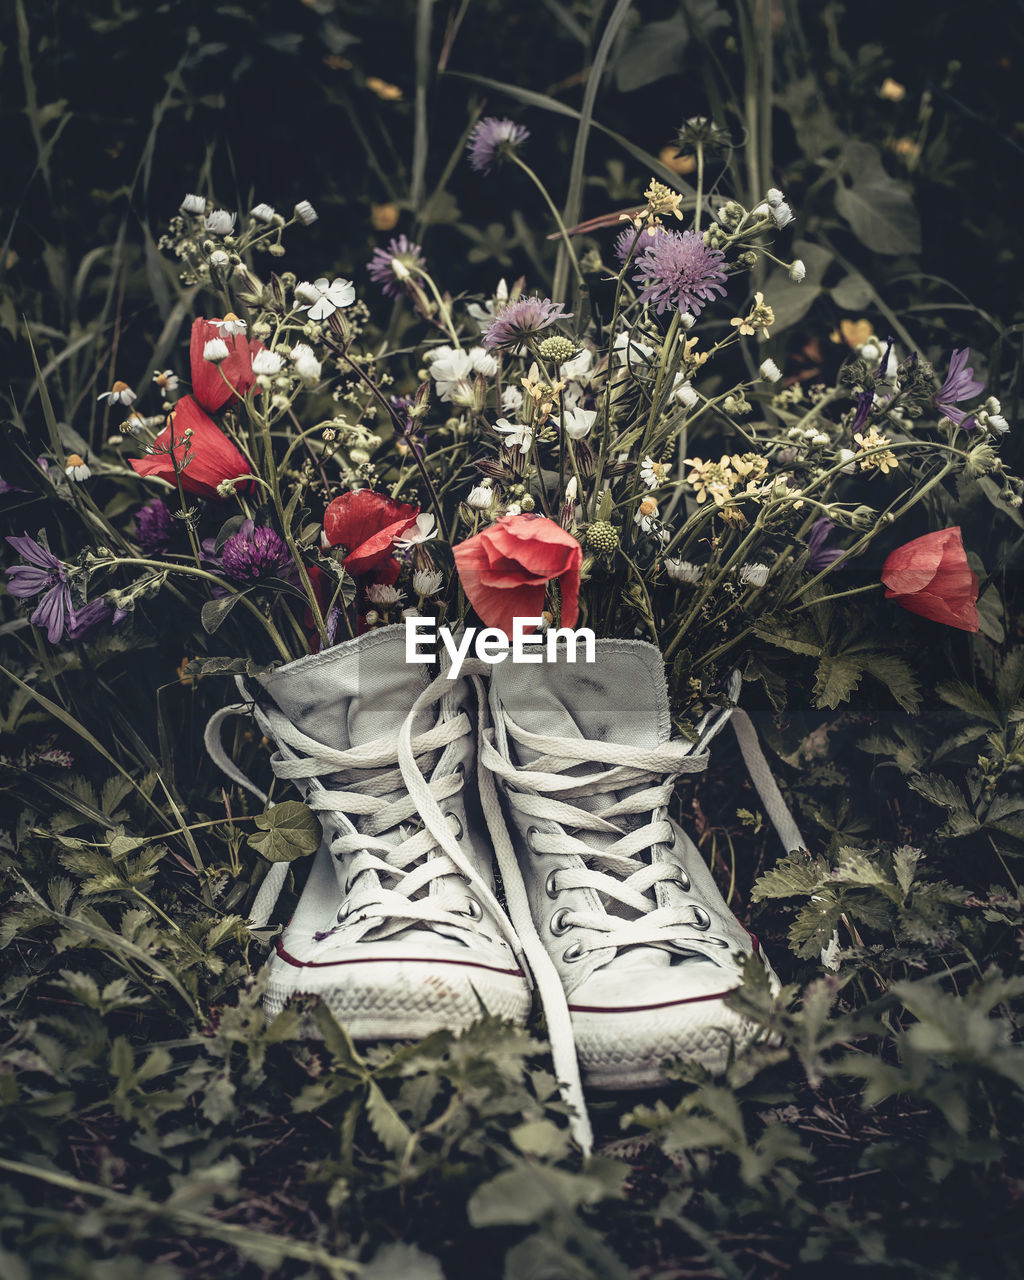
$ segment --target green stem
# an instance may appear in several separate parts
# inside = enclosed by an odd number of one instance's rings
[[[526,173],[542,195],[554,219],[557,228],[567,251],[577,278],[578,283],[582,285],[583,279],[573,244],[560,214],[550,197],[545,186],[534,172],[514,151],[510,149],[508,155],[520,169]]]

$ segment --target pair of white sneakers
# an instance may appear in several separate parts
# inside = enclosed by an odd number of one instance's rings
[[[585,1150],[591,1143],[580,1079],[601,1090],[657,1086],[667,1058],[694,1058],[716,1072],[757,1030],[723,1002],[742,979],[742,962],[753,952],[777,982],[755,939],[731,913],[697,848],[667,812],[676,778],[706,768],[708,743],[732,714],[747,765],[787,848],[804,844],[787,814],[744,713],[728,709],[705,718],[694,743],[673,740],[662,657],[656,647],[640,641],[598,640],[594,664],[465,664],[456,681],[406,661],[404,627],[381,629],[238,685],[246,700],[217,713],[206,732],[209,752],[229,777],[266,799],[224,753],[220,737],[224,717],[249,713],[274,746],[273,773],[295,785],[323,824],[323,839],[296,909],[271,956],[266,1006],[276,1013],[296,994],[317,994],[356,1040],[419,1038],[440,1028],[461,1030],[486,1012],[523,1023],[536,988],[543,1003],[557,1076],[577,1114],[574,1131]],[[266,925],[287,875],[288,863],[273,864],[254,903],[251,924]]]

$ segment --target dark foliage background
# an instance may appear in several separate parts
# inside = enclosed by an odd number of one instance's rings
[[[603,1148],[585,1167],[568,1151],[541,1035],[482,1024],[470,1036],[360,1054],[321,1013],[322,1044],[299,1039],[297,1014],[266,1025],[259,1007],[259,947],[241,925],[256,859],[224,817],[220,781],[202,755],[200,725],[225,696],[223,683],[178,681],[178,663],[195,652],[195,627],[171,614],[142,650],[111,649],[55,667],[16,656],[6,625],[2,815],[7,892],[0,1013],[0,1274],[11,1277],[346,1276],[364,1264],[367,1280],[550,1277],[1019,1276],[1024,1058],[1018,1045],[1024,913],[1018,882],[1024,830],[1019,522],[968,494],[963,511],[996,590],[992,627],[1005,643],[947,634],[920,656],[923,710],[913,717],[870,680],[842,709],[795,705],[760,724],[780,759],[783,784],[820,858],[781,868],[726,742],[711,775],[685,796],[706,853],[742,918],[754,921],[788,986],[775,1008],[756,986],[743,998],[783,1042],[716,1083],[686,1071],[663,1098],[609,1099],[593,1108]],[[294,270],[359,275],[373,247],[402,230],[421,241],[451,293],[489,291],[501,275],[540,287],[556,263],[542,200],[515,172],[484,180],[456,161],[466,131],[481,112],[515,115],[532,129],[529,160],[562,200],[590,66],[610,20],[618,23],[597,93],[580,218],[636,203],[658,156],[686,117],[709,113],[757,152],[719,176],[742,192],[775,181],[799,211],[793,235],[810,269],[799,294],[776,280],[777,358],[790,376],[825,378],[845,354],[838,327],[863,316],[934,358],[968,344],[1011,425],[1020,424],[1024,12],[1020,4],[655,2],[248,0],[243,4],[14,0],[0,11],[0,365],[9,440],[0,471],[15,482],[47,443],[27,332],[63,420],[91,442],[105,429],[95,398],[114,370],[161,366],[191,318],[191,303],[155,243],[186,189],[214,194],[227,207],[312,199],[321,219],[292,245]],[[0,509],[3,532],[62,525],[66,514],[26,497]],[[851,954],[840,975],[823,973],[817,952],[842,916]],[[37,753],[49,743],[76,756],[72,774],[50,771]],[[1008,468],[1022,470],[1019,427],[1003,449]],[[111,759],[72,726],[110,733]],[[899,102],[879,94],[887,76],[906,88]]]

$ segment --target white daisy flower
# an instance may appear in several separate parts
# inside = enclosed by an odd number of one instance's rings
[[[594,353],[585,347],[578,355],[563,363],[559,368],[559,379],[566,381],[583,381],[588,379],[593,369],[594,361]]]
[[[403,593],[393,586],[380,583],[374,583],[366,587],[366,596],[369,601],[385,608],[398,604],[403,599]]]
[[[641,478],[649,489],[655,489],[665,484],[668,477],[667,467],[662,463],[656,462],[649,455],[644,457],[640,470]]]
[[[773,187],[766,194],[767,203],[774,208],[779,206],[784,203],[784,195],[782,191]]]
[[[794,220],[794,216],[790,207],[787,203],[783,202],[771,208],[771,216],[777,227],[781,229],[788,225]]]
[[[581,440],[589,434],[597,417],[597,411],[575,408],[566,411],[563,417],[563,426],[566,434],[572,440]]]
[[[760,365],[760,373],[762,378],[773,383],[779,381],[781,377],[781,372],[775,361],[770,358],[766,358]]]
[[[230,263],[229,255],[223,250],[219,249],[210,254],[210,266],[219,269],[226,268]]]
[[[472,508],[480,510],[489,509],[492,504],[494,496],[492,487],[489,482],[473,487],[466,499],[467,504]]]
[[[79,454],[70,454],[66,460],[65,473],[71,481],[81,482],[91,478],[91,470]]]
[[[220,337],[236,336],[245,334],[247,327],[247,322],[240,319],[234,313],[228,312],[223,319],[215,319],[210,322],[216,324]]]
[[[205,198],[198,194],[190,193],[184,196],[180,206],[182,212],[193,215],[200,215],[205,212],[206,204]]]
[[[413,589],[419,597],[427,597],[436,594],[440,589],[444,581],[442,572],[435,570],[417,570],[413,576]]]
[[[646,496],[640,503],[634,517],[634,521],[644,533],[651,533],[655,530],[659,513],[659,506],[655,499]]]
[[[305,384],[314,384],[320,380],[322,369],[321,362],[315,357],[311,349],[303,344],[298,344],[292,353],[292,359],[295,371]]]
[[[739,576],[742,582],[755,587],[760,587],[764,585],[768,578],[770,570],[768,565],[757,563],[748,563],[740,567]]]
[[[399,537],[394,539],[393,546],[397,549],[404,550],[433,539],[437,536],[435,515],[426,511],[416,517],[415,525]]]
[[[258,221],[265,224],[269,224],[273,222],[276,216],[276,212],[273,207],[266,203],[258,203],[251,211],[251,216]]]
[[[806,275],[806,267],[802,259],[796,259],[791,265],[789,269],[789,276],[790,280],[796,283],[802,282]]]
[[[506,418],[500,418],[495,425],[495,429],[506,437],[503,443],[506,447],[511,448],[518,446],[522,454],[528,454],[532,445],[534,433],[533,429],[530,425],[510,423]]]
[[[502,409],[505,414],[516,414],[522,407],[524,398],[522,390],[518,387],[514,386],[507,386],[502,388]]]
[[[506,515],[510,516],[522,514],[522,509],[520,504],[516,503],[512,503],[507,506],[505,510]]]
[[[172,392],[178,389],[180,378],[171,370],[164,370],[153,374],[153,383],[164,392]]]
[[[304,200],[296,204],[294,208],[294,212],[295,216],[302,225],[307,226],[311,225],[318,220],[318,215],[312,204],[308,201]]]
[[[216,209],[206,215],[205,224],[207,230],[211,235],[225,236],[232,233],[236,218],[235,214],[223,209]]]
[[[507,305],[509,297],[509,291],[506,280],[502,278],[499,282],[493,297],[481,305],[477,303],[469,303],[466,308],[467,312],[481,331],[488,326],[498,313]]]
[[[672,558],[666,558],[664,564],[667,574],[672,581],[693,585],[700,581],[704,572],[703,568],[689,561]]]
[[[309,318],[315,321],[325,320],[338,309],[347,307],[355,301],[356,293],[352,281],[339,277],[329,282],[326,277],[322,277],[313,282],[302,282],[295,287],[295,298],[302,303],[300,309],[308,312]]]
[[[686,409],[691,410],[698,404],[699,397],[689,380],[683,374],[676,374],[673,390],[673,395]]]
[[[203,353],[203,359],[209,362],[218,363],[228,358],[230,354],[227,344],[223,339],[218,337],[207,341],[204,346]]]
[[[114,382],[110,390],[101,394],[96,398],[100,400],[109,399],[111,405],[118,404],[129,406],[137,399],[136,394],[128,384],[119,380]]]

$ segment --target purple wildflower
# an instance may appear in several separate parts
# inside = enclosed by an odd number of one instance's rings
[[[246,520],[235,534],[225,540],[220,553],[221,565],[226,576],[237,583],[275,575],[290,563],[289,553],[283,540],[272,528],[264,526],[255,527],[253,520]]]
[[[521,298],[500,311],[483,332],[482,339],[483,346],[489,350],[505,350],[516,352],[520,350],[524,342],[556,322],[572,318],[572,313],[563,313],[563,303],[556,303],[549,299],[529,296]]]
[[[823,516],[814,522],[807,540],[807,546],[811,553],[808,562],[808,568],[816,573],[828,568],[845,553],[840,549],[826,546],[827,540],[835,527],[834,523]]]
[[[527,129],[507,118],[486,117],[477,123],[469,135],[467,147],[471,167],[480,172],[489,173],[502,153],[525,143],[530,135]]]
[[[421,420],[412,416],[410,411],[415,407],[415,396],[390,396],[390,403],[395,411],[397,422],[401,429],[402,433],[399,449],[406,445],[416,456],[423,458],[425,450],[425,432]]]
[[[969,431],[976,425],[975,419],[956,407],[958,403],[977,395],[985,389],[985,384],[975,378],[973,368],[967,366],[967,362],[970,357],[970,348],[953,349],[948,370],[944,383],[935,397],[935,403],[945,418]]]
[[[633,278],[635,283],[643,286],[639,299],[646,304],[654,303],[658,315],[675,306],[681,314],[699,315],[705,304],[718,294],[725,295],[724,253],[705,245],[697,233],[667,231],[657,235],[653,243],[634,259],[636,269]]]
[[[375,250],[367,267],[371,280],[380,285],[386,295],[396,298],[400,296],[402,283],[411,275],[423,269],[426,265],[421,246],[411,241],[404,234],[391,239],[386,249],[379,248]]]
[[[625,264],[631,253],[635,258],[654,244],[663,231],[645,227],[638,234],[636,228],[631,225],[621,231],[615,242],[613,250],[616,258],[620,264]],[[636,243],[634,250],[634,239]]]
[[[861,431],[866,423],[870,413],[874,399],[874,390],[868,390],[854,394],[854,398],[857,404],[857,410],[851,428],[851,434]]]
[[[56,644],[63,636],[67,614],[71,608],[70,592],[65,567],[60,560],[34,539],[26,534],[20,537],[8,536],[6,540],[28,564],[15,566],[6,570],[8,578],[7,590],[12,596],[25,599],[42,594],[42,598],[30,617],[32,624],[46,629],[50,644]]]
[[[161,498],[155,497],[141,507],[135,514],[136,535],[142,549],[148,554],[163,551],[170,540],[172,525],[171,511]]]
[[[79,609],[71,609],[68,614],[66,631],[67,637],[72,640],[82,639],[98,627],[108,622],[116,622],[125,616],[123,611],[118,611],[120,618],[116,617],[114,613],[101,597],[87,603]]]

